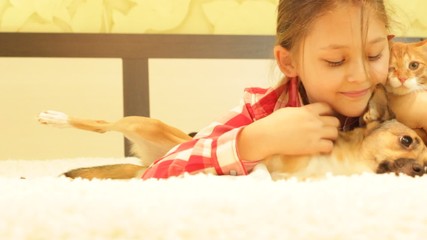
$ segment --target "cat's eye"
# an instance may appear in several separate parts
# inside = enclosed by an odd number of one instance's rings
[[[408,67],[409,67],[410,70],[417,70],[419,66],[419,62],[415,61],[411,61],[413,62],[410,62]]]

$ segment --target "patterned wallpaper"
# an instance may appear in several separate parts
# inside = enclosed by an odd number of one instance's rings
[[[393,32],[397,35],[411,37],[427,37],[427,0],[383,0],[388,3],[390,15],[396,23],[394,25],[394,30]]]
[[[214,34],[274,34],[277,0],[0,0],[0,31],[11,32],[76,32],[83,33],[87,32],[98,33],[165,33]],[[407,36],[427,36],[427,15],[425,11],[427,7],[427,0],[387,0],[394,9],[393,17],[400,23],[396,29],[396,35]]]

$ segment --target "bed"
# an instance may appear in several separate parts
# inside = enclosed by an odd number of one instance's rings
[[[87,158],[44,160],[0,160],[0,239],[424,239],[427,232],[427,210],[424,210],[427,200],[427,176],[414,178],[405,176],[364,174],[351,176],[330,176],[320,180],[298,181],[294,179],[283,181],[272,181],[265,169],[260,166],[250,175],[241,177],[198,175],[162,180],[71,180],[59,175],[63,172],[72,168],[115,163],[139,163],[128,153],[122,158]],[[123,58],[124,115],[150,116],[147,66],[149,58],[172,58],[269,59],[274,41],[273,36],[167,35],[10,33],[0,33],[0,57],[74,57]],[[166,51],[161,49],[166,44],[172,47]]]

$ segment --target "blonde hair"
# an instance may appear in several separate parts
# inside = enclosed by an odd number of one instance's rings
[[[365,16],[366,6],[375,13],[380,20],[383,21],[388,30],[390,21],[383,0],[279,0],[276,34],[276,45],[279,45],[291,51],[298,48],[303,41],[305,37],[309,32],[313,23],[316,19],[329,11],[331,11],[340,5],[348,4],[361,5],[363,12],[362,10],[361,22],[366,22]],[[362,34],[366,34],[366,31],[362,29]],[[366,28],[365,24],[361,24]]]

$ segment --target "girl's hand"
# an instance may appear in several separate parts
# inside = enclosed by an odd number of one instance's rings
[[[332,115],[333,111],[327,104],[321,103],[314,103],[298,108],[285,108],[277,110],[270,115],[247,126],[243,129],[239,136],[237,146],[240,157],[244,160],[259,160],[275,154],[296,155],[327,153],[331,152],[334,144],[334,140],[338,137],[338,128],[340,124],[338,119]]]

